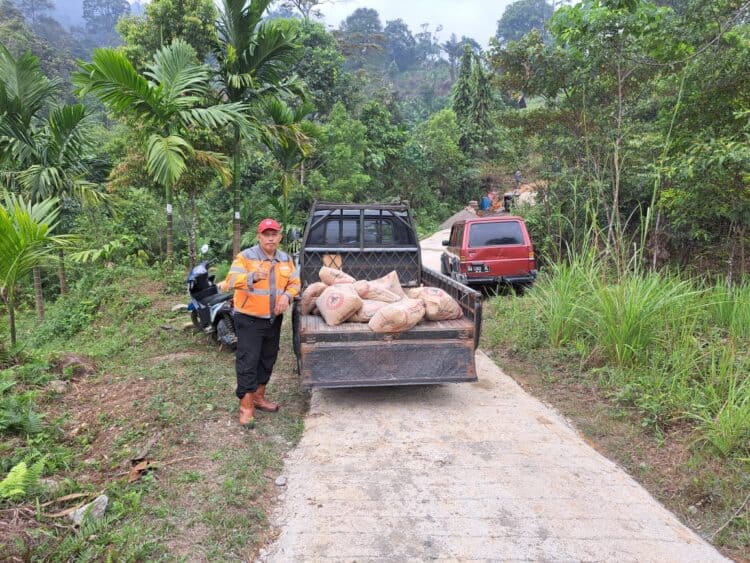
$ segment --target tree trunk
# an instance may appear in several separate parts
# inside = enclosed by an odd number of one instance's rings
[[[16,342],[16,330],[15,317],[14,302],[13,298],[10,294],[6,301],[6,305],[8,309],[9,317],[10,330],[11,346],[15,348]]]
[[[196,205],[195,190],[191,189],[189,193],[190,203],[191,217],[189,231],[188,235],[189,239],[188,245],[189,249],[190,268],[192,269],[197,262],[196,235],[197,213]]]
[[[33,281],[35,296],[35,302],[37,317],[40,322],[44,320],[44,303],[42,290],[41,271],[39,267],[33,267]]]
[[[67,283],[65,267],[64,256],[64,252],[61,248],[59,251],[59,267],[58,272],[60,288],[60,293],[63,295],[68,295],[69,291]]]
[[[241,155],[240,132],[239,127],[235,124],[234,131],[233,160],[233,176],[232,181],[233,203],[233,257],[240,253],[241,247],[240,193],[241,175]]]
[[[167,221],[166,246],[166,260],[167,272],[171,273],[173,269],[174,255],[173,224],[172,188],[169,185],[166,189],[166,197],[167,201],[166,206]]]

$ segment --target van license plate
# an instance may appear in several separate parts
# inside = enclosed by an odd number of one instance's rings
[[[489,269],[487,265],[483,264],[470,264],[468,267],[468,272],[471,273],[484,273],[489,272]]]

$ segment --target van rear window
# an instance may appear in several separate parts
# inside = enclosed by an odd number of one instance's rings
[[[503,221],[494,223],[476,223],[471,225],[469,240],[469,248],[500,245],[505,245],[524,244],[520,223],[516,221]]]

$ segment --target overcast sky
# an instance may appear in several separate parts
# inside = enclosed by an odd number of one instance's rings
[[[435,32],[439,24],[444,29],[438,34],[441,40],[447,40],[453,32],[459,39],[463,34],[471,37],[483,46],[487,46],[489,38],[495,34],[497,23],[506,7],[513,0],[338,0],[322,4],[322,10],[327,25],[337,28],[343,20],[358,8],[362,7],[375,9],[379,13],[381,22],[384,26],[388,20],[402,19],[408,26],[413,35],[420,32],[422,23],[429,23],[431,31]]]

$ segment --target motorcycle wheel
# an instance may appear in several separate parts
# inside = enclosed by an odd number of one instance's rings
[[[231,351],[236,351],[237,338],[233,321],[229,315],[223,315],[219,320],[216,327],[216,336],[217,340]]]
[[[192,310],[191,313],[191,320],[195,328],[199,330],[202,330],[198,316],[198,314],[196,310]]]

